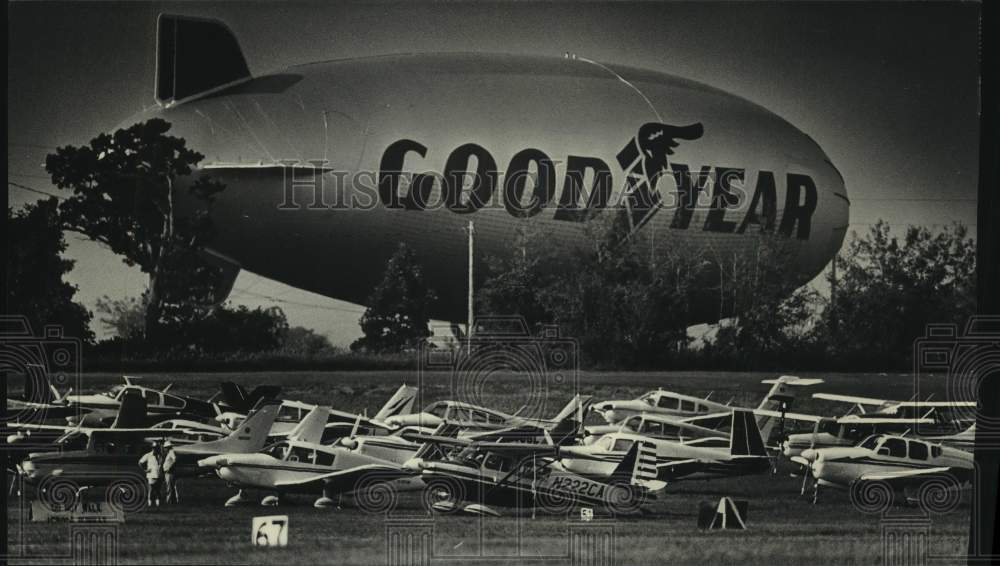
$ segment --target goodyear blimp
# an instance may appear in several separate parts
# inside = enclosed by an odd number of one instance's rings
[[[848,225],[849,203],[842,176],[813,139],[763,107],[709,86],[662,73],[599,62],[572,55],[548,57],[499,54],[406,54],[314,62],[259,76],[251,75],[234,34],[219,21],[164,15],[158,20],[156,106],[141,119],[160,117],[173,124],[171,131],[205,156],[199,171],[227,185],[211,208],[217,234],[207,250],[229,265],[330,297],[362,304],[383,274],[387,260],[401,241],[416,251],[428,284],[439,295],[431,316],[457,321],[465,318],[467,224],[474,220],[477,257],[501,257],[513,251],[520,226],[531,222],[566,250],[587,237],[586,222],[602,214],[620,214],[628,234],[717,263],[729,253],[748,253],[762,232],[791,243],[794,249],[783,268],[789,279],[804,282],[818,274],[841,246]],[[722,313],[704,308],[693,322],[713,320]]]

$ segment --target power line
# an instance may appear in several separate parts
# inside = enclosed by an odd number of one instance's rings
[[[288,300],[260,293],[253,292],[245,290],[235,289],[234,291],[253,296],[277,302],[296,306],[342,312],[353,314],[362,314],[364,310],[355,310],[331,306],[306,303]]]
[[[852,197],[851,201],[868,201],[891,202],[947,202],[951,203],[960,202],[966,202],[975,203],[979,200],[975,198],[951,198],[929,197]]]
[[[31,192],[59,199],[63,199],[64,197],[59,195],[50,193],[21,184],[16,182],[8,181],[7,184],[12,187]]]

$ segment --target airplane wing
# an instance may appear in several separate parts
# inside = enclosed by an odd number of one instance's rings
[[[701,459],[685,459],[656,464],[657,474],[657,480],[666,481],[685,476],[698,471],[711,462]]]
[[[719,429],[720,427],[727,426],[731,423],[732,415],[730,411],[687,417],[679,419],[680,422],[690,424],[709,429]]]
[[[771,417],[776,418],[780,418],[784,417],[785,419],[806,422],[818,422],[826,417],[815,415],[787,412],[783,413],[776,411],[765,409],[753,409],[754,415]]]
[[[974,408],[978,406],[977,402],[971,401],[962,402],[958,401],[906,401],[897,403],[896,404],[901,407],[915,407],[938,408]]]
[[[4,427],[19,430],[56,430],[60,431],[79,430],[88,430],[86,429],[82,429],[74,426],[56,425],[33,424],[29,423],[6,423]]]
[[[960,483],[964,483],[970,480],[973,472],[972,468],[940,467],[933,468],[909,469],[892,472],[876,472],[864,474],[857,481],[880,481],[888,483],[898,489],[914,483],[919,483],[935,476],[950,476]]]
[[[392,480],[412,475],[414,473],[399,466],[392,466],[381,464],[368,464],[360,466],[319,475],[304,479],[280,482],[275,482],[275,487],[280,488],[284,487],[301,486],[312,484],[321,484],[326,488],[332,488],[335,492],[350,488],[366,477],[378,478],[380,480]]]
[[[811,396],[816,399],[820,399],[848,403],[866,405],[872,405],[879,406],[891,401],[880,399],[856,396],[852,396],[824,393],[815,393]]]

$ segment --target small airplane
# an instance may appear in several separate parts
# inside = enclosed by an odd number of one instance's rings
[[[709,414],[718,413],[728,414],[734,408],[730,404],[711,401],[709,397],[703,398],[659,389],[632,400],[612,400],[595,403],[591,409],[602,416],[607,423],[615,424],[631,416],[647,413],[681,417],[704,416]],[[778,378],[762,380],[764,384],[772,384],[772,387],[764,397],[758,408],[774,410],[789,406],[796,396],[793,387],[815,385],[823,382],[823,379],[809,379],[792,376],[782,376]]]
[[[82,485],[98,485],[109,482],[121,477],[121,472],[136,471],[138,459],[147,451],[150,441],[166,439],[191,442],[215,434],[208,431],[178,427],[141,427],[145,420],[145,399],[140,392],[134,390],[123,393],[116,420],[110,428],[72,427],[58,427],[43,425],[7,425],[13,427],[23,426],[27,430],[47,430],[62,429],[62,434],[54,443],[42,447],[42,451],[31,451],[17,467],[20,474],[30,483],[38,482],[48,476],[57,475],[70,478]]]
[[[781,451],[785,457],[803,456],[806,451],[813,449],[836,447],[850,447],[874,434],[903,434],[968,450],[972,450],[974,446],[975,428],[974,423],[967,429],[954,434],[923,434],[928,431],[944,432],[938,425],[936,420],[929,418],[907,418],[888,416],[881,416],[877,413],[863,414],[852,414],[836,418],[794,413],[786,413],[783,418],[814,423],[813,432],[789,434],[781,444]]]
[[[265,445],[270,431],[279,409],[279,403],[272,399],[262,398],[244,420],[226,436],[218,439],[179,446],[174,449],[176,460],[176,474],[183,476],[197,475],[203,471],[197,464],[200,459],[224,453],[252,453],[261,450]],[[309,426],[315,426],[315,419],[304,419],[300,427],[300,431]]]
[[[356,420],[361,417],[360,434],[386,433],[396,427],[386,422],[393,417],[410,414],[419,389],[403,384],[373,417],[329,409],[329,420],[324,431],[322,442],[327,443],[346,436],[352,432]],[[270,441],[276,441],[287,436],[317,405],[291,400],[282,400],[274,423],[269,433]],[[215,419],[231,427],[236,427],[245,416],[235,411],[230,411],[220,415]]]
[[[812,458],[794,457],[800,464],[807,466],[814,480],[813,503],[817,502],[820,485],[854,489],[865,482],[881,482],[890,486],[894,492],[903,492],[908,501],[913,499],[921,485],[934,478],[948,477],[953,481],[947,482],[957,488],[970,486],[974,470],[973,454],[965,451],[917,439],[885,434],[871,436],[854,447],[817,448]]]
[[[156,422],[173,417],[191,420],[212,420],[224,411],[229,410],[227,406],[210,400],[206,401],[168,392],[172,384],[160,390],[137,384],[141,378],[130,376],[122,376],[125,383],[114,387],[106,392],[95,394],[67,394],[62,397],[62,402],[71,407],[76,407],[81,410],[79,416],[68,416],[67,420],[70,424],[88,426],[104,426],[113,421],[124,396],[131,391],[137,391],[146,401],[147,413],[151,422]]]
[[[902,418],[926,418],[931,412],[936,413],[949,410],[958,410],[965,409],[971,414],[977,406],[977,402],[961,401],[917,401],[913,400],[903,401],[824,393],[813,393],[812,398],[853,404],[858,413],[866,415],[873,415]],[[875,407],[871,411],[865,407]]]
[[[655,454],[652,447],[643,442],[635,443],[605,480],[598,480],[565,469],[559,461],[560,453],[566,448],[556,445],[504,442],[475,442],[436,461],[418,456],[404,467],[420,470],[425,486],[425,497],[433,509],[440,512],[460,511],[479,515],[500,516],[494,507],[536,508],[564,512],[577,505],[590,505],[625,514],[638,512],[645,502],[655,498],[652,492],[660,486],[655,481]]]
[[[683,442],[652,437],[630,432],[616,432],[607,434],[591,445],[563,447],[559,452],[563,468],[588,477],[605,479],[612,475],[617,465],[635,444],[642,443],[653,448],[655,455],[656,480],[665,484],[683,479],[705,479],[763,473],[771,469],[770,459],[752,410],[738,409],[731,412],[730,433],[727,438],[705,437]]]
[[[587,408],[592,400],[590,396],[575,395],[552,419],[526,417],[514,415],[464,402],[447,400],[431,403],[421,413],[395,416],[385,420],[387,425],[394,426],[418,426],[428,428],[434,428],[446,423],[458,426],[466,430],[466,434],[473,435],[477,431],[512,431],[516,429],[524,429],[533,435],[539,430],[548,431],[553,437],[557,444],[577,435],[582,427]]]
[[[667,415],[652,413],[642,413],[624,419],[616,424],[594,425],[585,427],[584,432],[583,444],[590,445],[597,441],[607,434],[616,432],[635,433],[651,438],[669,440],[685,441],[700,438],[721,438],[728,439],[729,434],[714,428],[697,425],[699,417],[680,418]],[[716,416],[710,415],[713,425]]]
[[[333,504],[333,496],[362,489],[374,488],[376,483],[389,482],[415,476],[414,472],[402,465],[417,451],[419,445],[396,436],[389,451],[383,444],[379,453],[395,460],[386,459],[370,455],[367,449],[375,447],[366,442],[372,438],[382,439],[387,437],[372,437],[356,440],[352,449],[337,444],[325,445],[319,443],[330,411],[329,407],[317,407],[302,422],[303,426],[309,421],[316,423],[297,429],[283,440],[267,447],[262,452],[237,454],[225,453],[201,459],[197,464],[203,468],[214,469],[215,473],[230,485],[237,487],[239,491],[226,502],[226,507],[250,501],[244,494],[245,489],[263,490],[272,493],[262,500],[263,505],[278,505],[282,495],[293,493],[320,494],[314,505],[319,508],[327,507]],[[354,439],[362,421],[360,415],[356,420],[349,439]],[[423,487],[419,482],[407,488]]]

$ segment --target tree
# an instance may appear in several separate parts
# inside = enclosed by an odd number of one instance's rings
[[[106,329],[122,340],[131,341],[139,339],[143,336],[145,316],[145,300],[132,297],[128,297],[121,299],[113,299],[105,295],[98,299],[96,305],[97,312],[101,315],[99,319]]]
[[[723,257],[717,255],[722,301],[735,315],[732,319],[719,322],[715,336],[707,346],[705,356],[737,360],[742,366],[757,367],[778,361],[786,364],[812,348],[810,331],[814,322],[815,307],[819,302],[819,297],[815,290],[800,286],[806,281],[789,279],[786,267],[794,261],[795,243],[768,233],[753,236],[748,234],[746,238],[754,238],[752,253],[733,252]]]
[[[700,275],[697,265],[674,249],[654,247],[652,241],[641,236],[626,237],[621,229],[620,216],[610,214],[590,219],[585,226],[585,244],[567,252],[558,249],[560,240],[542,232],[522,234],[519,248],[508,260],[491,262],[492,277],[483,284],[480,293],[480,314],[525,316],[529,323],[552,322],[559,326],[563,335],[577,338],[583,355],[590,363],[616,367],[661,365],[675,352],[687,344],[686,328],[692,296],[699,293],[696,283]]]
[[[912,367],[913,341],[924,334],[929,323],[950,323],[961,325],[975,312],[976,246],[963,225],[957,223],[934,234],[925,227],[908,226],[901,239],[891,234],[890,226],[880,220],[864,237],[854,233],[846,251],[838,257],[838,276],[835,300],[827,302],[816,329],[822,340],[828,343],[830,355],[872,367],[907,369]]]
[[[359,322],[364,336],[353,343],[350,349],[375,352],[397,352],[420,345],[430,334],[428,308],[436,296],[425,284],[422,269],[413,251],[402,242],[389,260],[383,278],[367,301],[367,308]]]
[[[190,250],[207,242],[212,233],[208,209],[215,196],[224,186],[204,176],[190,183],[187,191],[195,204],[193,212],[183,215],[175,208],[181,178],[188,177],[204,156],[187,147],[185,140],[167,135],[171,124],[161,119],[153,119],[110,134],[102,134],[92,139],[88,145],[60,147],[46,158],[46,168],[56,186],[74,192],[58,207],[63,227],[83,234],[122,255],[125,264],[138,266],[149,278],[144,319],[144,332],[147,339],[153,338],[165,315],[177,317],[177,313],[165,312],[164,302],[180,305],[191,300],[198,301],[198,293],[211,286],[206,282],[219,273],[203,262],[193,269],[198,260]],[[171,285],[170,278],[185,275],[184,285]]]
[[[61,325],[66,336],[79,338],[86,342],[91,342],[94,336],[89,327],[92,314],[73,300],[77,287],[63,280],[75,263],[62,257],[67,247],[58,217],[58,203],[54,197],[36,202],[15,213],[11,208],[7,209],[7,221],[8,227],[6,288],[4,294],[8,311],[26,316],[35,331],[40,332],[45,325]]]

